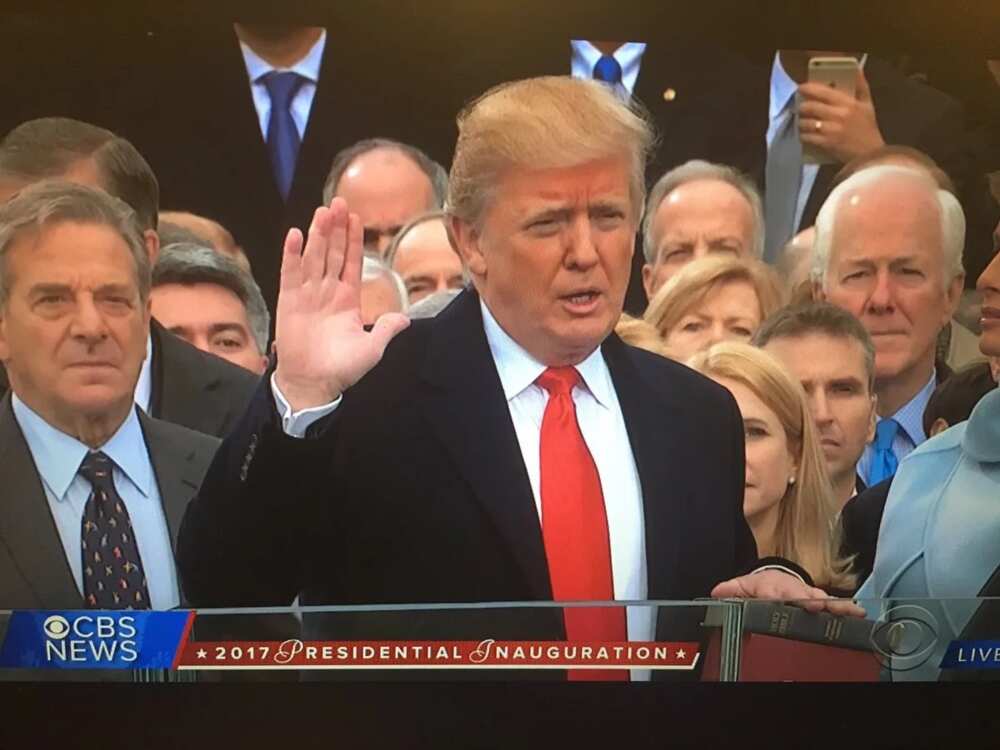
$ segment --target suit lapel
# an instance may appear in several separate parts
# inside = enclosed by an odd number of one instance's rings
[[[57,528],[49,510],[43,487],[28,446],[16,422],[8,394],[0,404],[0,483],[4,498],[0,512],[0,537],[9,550],[18,569],[36,595],[41,607],[52,609],[83,606],[83,602],[69,567]]]
[[[690,491],[670,467],[678,465],[677,458],[685,454],[681,441],[681,430],[663,429],[677,419],[655,399],[653,389],[643,380],[634,362],[630,360],[626,347],[614,333],[605,342],[602,349],[614,383],[639,476],[643,503],[644,530],[646,549],[648,598],[670,598],[674,590],[680,539],[679,532],[684,523],[680,511]]]
[[[196,448],[165,435],[161,424],[139,411],[139,417],[159,491],[161,502],[171,537],[172,549],[176,549],[177,535],[187,504],[197,491],[200,485],[200,478],[195,470],[194,459],[196,455]]]
[[[529,481],[501,384],[485,337],[477,293],[468,290],[435,320],[427,358],[421,372],[427,391],[418,401],[422,404],[425,416],[494,525],[527,581],[532,595],[538,599],[552,599],[541,528]]]

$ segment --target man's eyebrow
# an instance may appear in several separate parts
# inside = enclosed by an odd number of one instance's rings
[[[865,382],[855,376],[847,376],[843,377],[835,378],[829,381],[831,385],[847,385],[860,387]]]
[[[29,288],[29,296],[33,296],[64,293],[71,291],[71,287],[66,284],[51,282],[40,282]]]
[[[212,324],[209,327],[209,333],[210,335],[223,332],[234,331],[238,332],[242,334],[247,334],[246,327],[237,322],[221,322]]]

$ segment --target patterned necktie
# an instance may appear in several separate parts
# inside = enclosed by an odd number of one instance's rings
[[[572,392],[580,377],[573,367],[548,368],[535,382],[550,394],[542,420],[540,446],[540,483],[543,537],[554,600],[613,600],[614,594],[609,533],[603,494],[596,465],[579,429]],[[564,610],[567,640],[571,642],[624,642],[628,640],[624,608],[586,608],[572,607]],[[628,680],[628,670],[569,670],[569,680]]]
[[[869,475],[868,485],[872,486],[895,475],[898,464],[898,460],[893,451],[893,443],[901,425],[893,419],[887,418],[877,421],[874,444],[874,453]]]
[[[283,72],[272,71],[261,78],[269,94],[271,105],[266,140],[276,183],[283,198],[287,200],[293,180],[300,144],[300,137],[291,113],[291,103],[306,78],[297,73],[289,71]]]
[[[101,609],[146,609],[150,607],[147,583],[128,512],[122,499],[115,488],[112,475],[113,464],[104,452],[89,452],[80,466],[79,473],[90,482],[93,489],[84,509],[81,532],[81,545],[84,598],[87,607]]]
[[[798,130],[798,120],[795,109],[795,96],[786,105],[786,117],[770,146],[767,153],[765,180],[765,213],[766,227],[764,260],[770,263],[775,262],[782,248],[792,237],[795,231],[795,214],[802,177],[802,147]]]

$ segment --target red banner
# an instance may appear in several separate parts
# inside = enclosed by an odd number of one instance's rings
[[[177,663],[177,669],[552,669],[618,669],[693,670],[699,658],[698,644],[693,642],[623,642],[619,643],[546,641],[498,641],[491,639],[476,641],[303,641],[295,639],[281,642],[206,642],[188,641]]]

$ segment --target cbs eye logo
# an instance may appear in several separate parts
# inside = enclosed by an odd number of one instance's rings
[[[900,605],[885,611],[875,624],[870,637],[874,655],[882,666],[892,672],[905,672],[913,670],[923,665],[931,658],[939,637],[939,625],[935,617],[925,608],[914,605]]]
[[[43,624],[43,630],[49,639],[61,640],[67,637],[70,632],[70,623],[63,617],[58,615],[54,615],[47,618]]]

